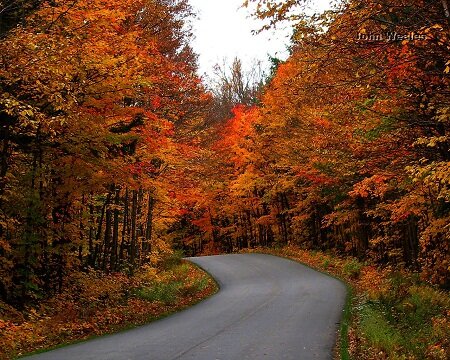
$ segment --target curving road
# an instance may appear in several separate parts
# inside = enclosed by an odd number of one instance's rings
[[[256,254],[242,254],[194,258],[188,259],[211,273],[222,287],[218,294],[189,309],[148,325],[124,332],[73,345],[27,358],[53,360],[125,360],[129,359],[144,360],[160,360],[191,359],[199,360],[288,359],[332,359],[332,353],[346,295],[346,288],[341,282],[292,261],[268,255]]]

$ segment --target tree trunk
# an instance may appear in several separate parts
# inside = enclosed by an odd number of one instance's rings
[[[148,199],[147,220],[146,225],[145,240],[143,244],[143,253],[144,259],[148,254],[151,250],[151,242],[153,227],[153,210],[155,202],[154,198],[151,192],[150,191]]]
[[[78,249],[78,253],[79,265],[81,269],[83,266],[83,247],[85,239],[85,233],[83,217],[84,213],[85,203],[85,196],[83,193],[81,204],[79,218],[79,224],[80,244]]]
[[[442,2],[442,3],[444,10],[445,16],[448,18],[450,18],[450,12],[447,0],[441,0]]]
[[[107,267],[108,259],[110,255],[111,239],[111,228],[112,216],[111,211],[110,209],[106,209],[105,228],[105,233],[103,251],[102,269],[106,271]]]
[[[94,251],[93,241],[94,237],[94,207],[92,203],[92,201],[89,205],[89,238],[88,249],[89,253],[88,258],[88,265],[93,267],[95,264],[93,251]],[[91,196],[91,202],[92,200],[92,194]]]
[[[111,252],[110,265],[111,271],[115,271],[117,267],[117,255],[118,249],[119,227],[119,209],[118,209],[120,202],[120,188],[115,189],[115,203],[114,201],[115,207],[113,213],[114,218],[113,219],[113,228],[112,243]]]
[[[122,263],[124,259],[124,253],[126,244],[127,246],[128,240],[127,235],[129,216],[129,194],[128,189],[127,187],[125,191],[124,210],[124,214],[122,232],[120,248],[119,255],[119,261]]]
[[[0,154],[0,210],[2,207],[3,199],[3,195],[5,190],[6,184],[6,176],[8,169],[9,152],[10,146],[9,132],[10,132],[9,126],[2,126],[0,132],[0,138],[2,141],[2,148]],[[3,233],[3,229],[0,224],[0,237]]]
[[[131,220],[131,234],[130,255],[130,272],[133,273],[134,268],[135,264],[136,250],[136,224],[137,208],[138,194],[136,190],[132,190],[132,199]]]
[[[103,223],[105,215],[106,209],[109,205],[111,197],[111,192],[109,192],[105,201],[102,208],[100,218],[98,223],[96,236],[95,238],[96,242],[95,249],[92,261],[94,267],[97,261],[97,257],[101,256],[102,252],[102,248],[100,245],[100,241],[103,227]],[[99,259],[99,263],[100,261],[102,259]]]
[[[142,262],[142,239],[144,236],[144,224],[142,220],[143,214],[144,192],[142,187],[139,188],[137,205],[136,226],[136,259],[138,259],[138,261],[137,265],[140,266]],[[141,240],[141,242],[138,241]]]

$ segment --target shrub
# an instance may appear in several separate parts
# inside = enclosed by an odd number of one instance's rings
[[[358,278],[360,274],[363,267],[363,264],[354,259],[351,260],[344,263],[343,270],[342,270],[345,275],[353,279],[354,279]]]
[[[168,283],[162,282],[160,283],[155,283],[150,287],[143,287],[139,289],[135,290],[133,295],[144,300],[154,302],[161,302],[167,305],[175,303],[177,296],[180,292],[180,289],[184,283],[180,282],[170,282]]]
[[[180,264],[182,259],[184,256],[183,252],[180,250],[176,250],[162,259],[160,264],[159,265],[160,268],[166,270],[172,269],[174,267]]]

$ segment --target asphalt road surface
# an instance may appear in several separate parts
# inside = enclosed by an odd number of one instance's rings
[[[256,254],[242,254],[194,258],[189,259],[214,275],[221,288],[217,294],[189,309],[148,325],[117,334],[103,337],[33,356],[26,359],[67,360],[117,360],[173,360],[177,359],[218,360],[271,359],[275,360],[290,359],[300,360],[315,359],[332,359],[332,354],[346,296],[346,287],[339,281],[292,261],[268,255]]]

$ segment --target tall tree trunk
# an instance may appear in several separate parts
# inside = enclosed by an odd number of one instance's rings
[[[130,255],[130,272],[133,273],[135,265],[136,249],[136,225],[137,209],[138,193],[136,190],[132,190],[132,199],[131,220],[131,234]]]
[[[3,200],[3,195],[5,190],[6,184],[6,175],[8,171],[8,164],[10,148],[10,138],[9,140],[10,132],[10,128],[8,125],[0,127],[0,140],[2,141],[2,145],[0,155],[0,209],[2,208]],[[3,233],[3,228],[0,224],[0,237]]]
[[[247,223],[245,220],[244,213],[242,212],[240,212],[240,222],[243,236],[242,243],[242,247],[244,248],[248,248],[249,246],[249,232],[247,228]]]
[[[107,269],[108,258],[110,257],[111,253],[110,254],[111,240],[111,230],[112,214],[110,208],[106,209],[105,228],[105,233],[103,251],[102,269],[105,270]]]
[[[366,214],[366,209],[365,200],[361,197],[356,198],[356,204],[358,208],[358,247],[357,252],[360,259],[364,258],[369,245],[370,231],[369,220]]]
[[[102,253],[102,247],[100,241],[102,233],[104,217],[105,217],[106,208],[109,206],[111,198],[111,192],[108,192],[107,197],[102,207],[101,213],[97,228],[96,236],[95,241],[96,239],[96,244],[93,259],[93,263],[94,267],[97,261],[97,257],[101,257]],[[99,263],[100,261],[102,259],[99,259]]]
[[[448,18],[450,18],[450,12],[447,0],[441,0],[444,10],[445,16]]]
[[[122,264],[124,257],[125,246],[129,246],[127,237],[127,233],[129,217],[129,195],[128,186],[125,190],[124,209],[124,214],[122,232],[120,248],[119,255],[119,260]]]
[[[248,246],[252,249],[255,245],[256,237],[255,231],[254,233],[253,225],[251,217],[251,213],[250,210],[246,210],[245,212],[246,216],[246,220],[248,225],[249,231],[249,242]]]
[[[148,255],[151,250],[151,241],[153,229],[153,212],[155,201],[153,196],[151,192],[149,192],[148,199],[147,218],[146,225],[145,240],[143,244],[143,252],[144,260],[147,255]]]
[[[137,265],[140,266],[142,262],[142,239],[144,236],[144,222],[142,221],[143,215],[144,192],[143,188],[141,187],[139,188],[137,205],[136,228],[136,258],[138,261]],[[141,242],[138,241],[141,240]]]
[[[117,266],[118,239],[119,237],[119,209],[118,209],[120,202],[120,188],[116,188],[118,189],[115,189],[115,203],[114,201],[115,207],[113,213],[114,218],[113,221],[113,226],[112,243],[111,252],[110,265],[111,271],[115,271]]]
[[[211,228],[211,240],[213,244],[213,250],[215,247],[217,242],[215,226],[214,225],[214,221],[210,207],[208,207],[209,216],[210,220]]]
[[[88,249],[89,253],[88,258],[88,265],[93,267],[95,265],[94,256],[94,248],[93,244],[94,234],[94,206],[92,203],[92,194],[90,195],[89,212],[89,238]]]
[[[83,219],[85,204],[85,199],[86,199],[84,194],[82,194],[82,198],[81,202],[79,218],[79,228],[80,242],[78,250],[78,253],[79,265],[81,269],[83,266],[83,247],[85,238],[84,219]]]

